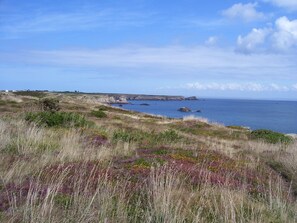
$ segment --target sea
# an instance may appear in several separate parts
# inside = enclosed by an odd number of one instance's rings
[[[297,134],[297,101],[283,101],[261,100],[249,100],[227,99],[199,99],[201,100],[186,101],[142,101],[138,100],[130,101],[130,104],[120,105],[114,105],[126,109],[151,114],[164,116],[174,118],[181,118],[192,115],[193,116],[205,118],[212,122],[219,123],[228,126],[241,126],[248,127],[253,130],[260,129],[267,129],[288,134],[288,133]],[[177,110],[182,107],[188,107],[193,111],[185,113]]]

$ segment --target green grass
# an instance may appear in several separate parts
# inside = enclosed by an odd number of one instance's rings
[[[143,145],[153,145],[160,144],[173,143],[178,141],[182,139],[182,137],[178,135],[176,131],[172,130],[166,130],[162,132],[158,133],[153,132],[146,132],[138,130],[126,131],[128,130],[119,130],[115,132],[114,132],[112,140],[114,141],[133,142],[137,142]]]
[[[69,196],[70,195],[61,194],[57,194],[54,198],[54,200],[55,204],[56,204],[64,209],[69,209],[73,203],[73,197]]]
[[[199,135],[208,137],[212,137],[224,139],[244,139],[246,134],[246,132],[241,130],[237,130],[235,129],[231,132],[226,129],[220,128],[222,129],[213,129],[211,125],[203,123],[197,123],[197,124],[190,126],[184,126],[174,125],[175,128],[183,132],[188,133],[195,135]]]
[[[12,105],[17,105],[18,103],[14,101],[6,100],[1,100],[0,98],[0,106],[5,106],[10,105],[14,106]]]
[[[79,114],[75,113],[65,112],[39,112],[37,113],[27,113],[25,117],[26,122],[27,121],[36,123],[36,124],[48,127],[67,127],[65,128],[72,127],[84,127],[91,126],[93,123],[89,121],[83,116]]]
[[[258,129],[260,130],[255,130],[251,132],[251,138],[253,139],[262,140],[268,143],[276,144],[277,143],[281,143],[288,144],[292,142],[293,140],[292,138],[281,133],[275,132],[270,130],[262,129]]]
[[[92,110],[91,115],[96,117],[97,118],[106,118],[107,116],[107,114],[102,110],[95,110],[97,111],[93,111]]]

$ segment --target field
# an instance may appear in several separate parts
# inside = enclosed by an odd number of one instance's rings
[[[0,222],[102,222],[106,223],[121,222],[171,222],[297,222],[297,144],[296,139],[266,130],[252,131],[236,126],[227,127],[194,117],[187,117],[183,119],[173,119],[128,111],[103,104],[90,96],[62,94],[63,93],[1,93],[0,98]]]

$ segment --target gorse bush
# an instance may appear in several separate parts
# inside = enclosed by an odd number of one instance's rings
[[[107,116],[107,114],[102,110],[95,110],[97,111],[92,111],[91,114],[92,115],[98,118],[106,118]]]
[[[60,112],[50,112],[46,111],[48,112],[28,113],[26,115],[25,120],[30,122],[34,122],[39,125],[43,125],[47,127],[86,127],[92,125],[92,122],[88,121],[85,117],[81,115],[76,113]]]
[[[292,142],[293,140],[292,138],[281,133],[275,132],[270,130],[262,129],[258,129],[260,130],[255,130],[251,132],[251,138],[254,139],[264,140],[266,142],[275,144],[278,143],[283,143],[288,144]]]

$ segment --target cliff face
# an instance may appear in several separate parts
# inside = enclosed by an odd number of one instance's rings
[[[185,100],[185,97],[181,96],[165,96],[149,95],[135,95],[131,96],[127,96],[126,99],[129,100],[165,100],[163,101],[172,100]]]
[[[142,100],[161,101],[174,101],[193,100],[198,100],[195,96],[186,98],[187,97],[179,96],[173,96],[153,95],[106,95],[98,98],[98,100],[102,100],[100,101],[104,103],[117,104],[124,104],[128,103],[128,101],[138,100]]]
[[[43,94],[50,96],[50,95],[55,96],[62,100],[66,100],[76,102],[80,101],[84,101],[85,103],[94,104],[100,103],[111,104],[125,104],[130,103],[127,101],[140,100],[145,100],[168,101],[172,101],[195,100],[199,100],[194,96],[190,97],[178,96],[158,95],[154,95],[132,94],[124,94],[102,93],[94,93],[74,92],[47,92]]]
[[[123,101],[128,100],[126,101],[133,100],[153,100],[168,101],[172,101],[193,100],[198,100],[197,97],[193,96],[191,97],[177,96],[159,95],[145,95],[127,94],[108,94],[108,96],[115,98],[115,100],[119,101]]]

